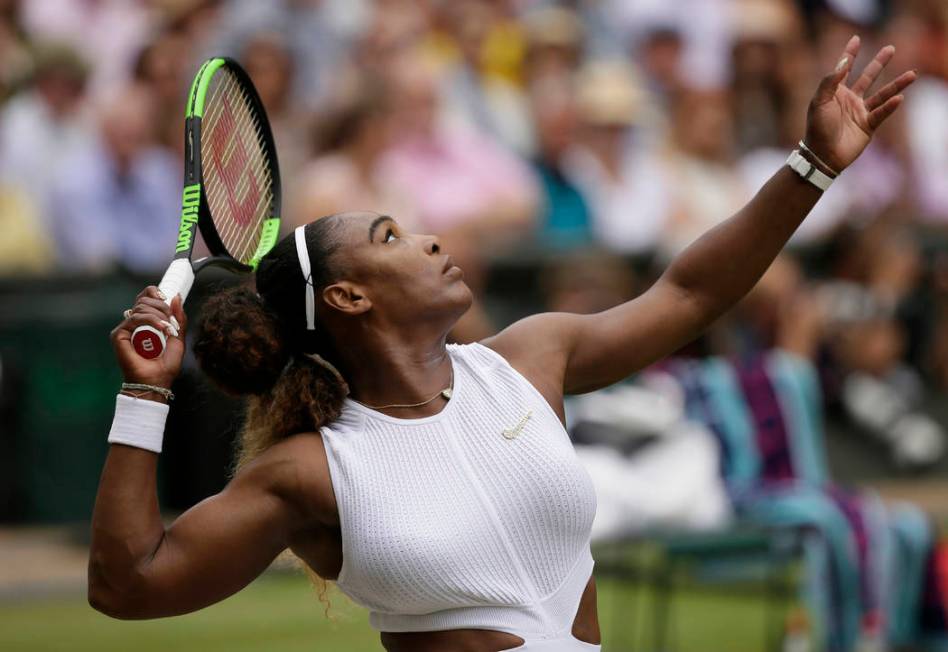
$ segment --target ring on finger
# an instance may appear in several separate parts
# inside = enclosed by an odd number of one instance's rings
[[[132,310],[133,309],[126,309],[123,313],[124,319],[126,319],[126,320],[131,318]]]

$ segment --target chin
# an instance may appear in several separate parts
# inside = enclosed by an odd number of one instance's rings
[[[465,312],[473,304],[474,298],[473,293],[467,284],[462,281],[457,284],[460,286],[460,294],[462,295],[464,306]]]

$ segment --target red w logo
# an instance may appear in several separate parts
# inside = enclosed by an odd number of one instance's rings
[[[221,98],[223,103],[221,112],[211,137],[213,165],[226,191],[227,202],[231,219],[240,226],[245,227],[251,223],[260,197],[259,187],[250,166],[249,157],[244,142],[244,137],[253,136],[239,129],[229,99]]]

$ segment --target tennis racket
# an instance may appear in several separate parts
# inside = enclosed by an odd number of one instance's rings
[[[219,265],[236,272],[254,271],[260,260],[273,246],[278,238],[281,195],[277,156],[268,120],[258,95],[247,73],[233,59],[213,58],[204,62],[194,80],[189,93],[185,118],[185,166],[181,216],[174,257],[158,286],[169,305],[176,293],[186,299],[198,271],[208,265]],[[137,353],[146,358],[156,358],[164,352],[167,335],[153,327],[142,324],[133,331],[132,343]],[[192,262],[193,246],[198,228],[211,255]]]

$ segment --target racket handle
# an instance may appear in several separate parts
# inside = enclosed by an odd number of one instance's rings
[[[166,304],[170,304],[175,295],[180,294],[183,302],[186,298],[193,284],[194,278],[194,272],[190,260],[186,258],[180,258],[172,261],[158,286],[159,289],[166,298]],[[167,341],[167,335],[152,326],[143,325],[136,328],[132,335],[132,344],[138,354],[144,358],[151,359],[159,357],[164,351]]]

